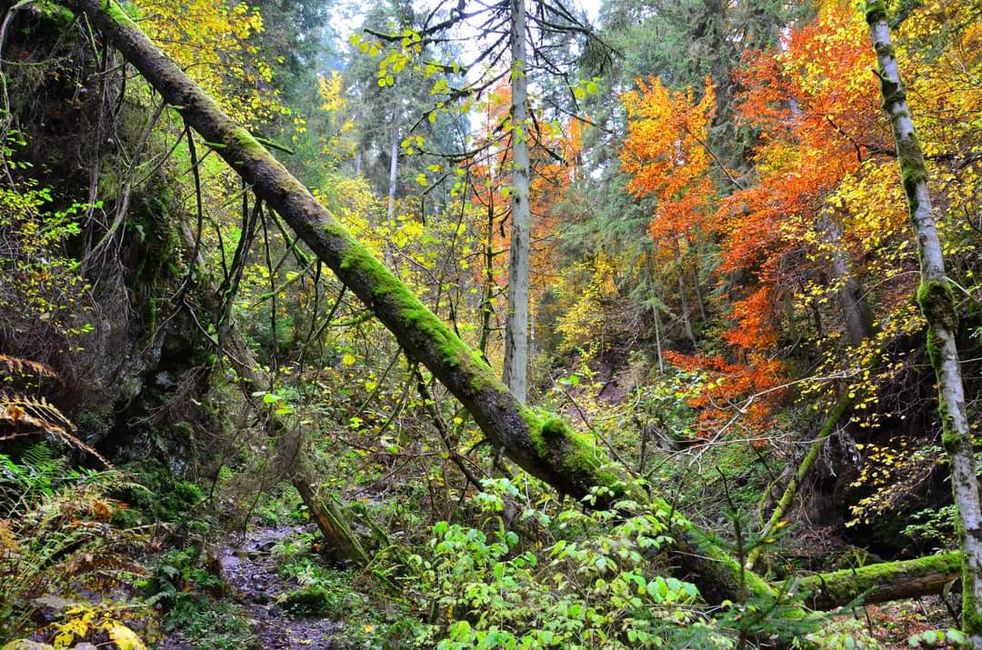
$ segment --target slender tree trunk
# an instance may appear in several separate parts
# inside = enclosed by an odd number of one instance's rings
[[[842,247],[842,226],[831,218],[823,218],[821,226],[831,250],[830,276],[839,284],[837,295],[845,326],[847,336],[851,346],[859,345],[873,334],[873,314],[864,296],[862,287],[851,270],[848,258]]]
[[[478,349],[483,358],[488,360],[487,351],[492,328],[493,306],[493,299],[495,290],[494,267],[494,239],[493,234],[495,214],[494,192],[488,192],[488,203],[486,211],[486,237],[484,243],[484,263],[483,284],[481,304],[481,323]]]
[[[530,171],[528,136],[526,54],[526,20],[524,0],[510,0],[511,4],[512,106],[512,225],[510,249],[508,299],[504,359],[504,382],[519,401],[525,403],[527,396],[528,342],[529,330],[530,242],[531,216],[529,197]]]
[[[952,288],[946,276],[942,248],[938,235],[928,187],[928,178],[923,154],[916,135],[892,43],[884,1],[875,0],[868,3],[866,17],[878,62],[884,108],[890,118],[912,225],[917,237],[920,261],[921,279],[917,299],[928,325],[928,352],[937,377],[942,428],[942,441],[950,459],[953,496],[958,509],[963,557],[963,599],[962,626],[975,648],[982,649],[982,508],[975,460],[956,343],[958,320]]]
[[[689,302],[686,294],[685,269],[682,260],[680,247],[677,238],[674,243],[674,253],[678,276],[678,286],[681,316],[682,322],[687,336],[695,348],[697,345],[697,340],[692,326]]]
[[[659,372],[663,374],[665,372],[661,336],[661,325],[660,310],[658,306],[654,306],[652,310],[654,321],[656,349]],[[645,252],[645,263],[650,289],[654,294],[655,278],[653,252],[650,249]],[[662,299],[659,295],[659,303]]]
[[[391,224],[395,220],[397,187],[398,183],[398,163],[399,145],[400,141],[398,128],[393,124],[392,138],[391,142],[390,151],[389,188],[388,189],[388,217]]]
[[[707,311],[704,298],[702,294],[698,260],[701,259],[700,246],[693,243],[686,234],[685,239],[688,250],[695,252],[693,262],[689,270],[692,275],[692,281],[701,320],[704,323],[708,321]],[[699,241],[699,234],[697,231],[696,236],[696,241]]]

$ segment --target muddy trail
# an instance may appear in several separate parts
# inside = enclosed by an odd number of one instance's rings
[[[277,603],[277,597],[297,589],[300,585],[295,581],[278,574],[273,549],[278,543],[298,534],[310,532],[315,529],[311,524],[304,526],[261,527],[231,535],[221,548],[219,558],[222,576],[229,585],[231,592],[229,598],[238,605],[242,613],[248,620],[254,640],[252,646],[256,648],[282,650],[298,648],[341,648],[347,646],[337,637],[344,628],[344,622],[321,618],[298,618],[283,610]],[[162,650],[182,650],[196,647],[177,631],[158,646]]]

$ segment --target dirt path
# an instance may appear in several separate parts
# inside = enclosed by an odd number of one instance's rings
[[[312,525],[259,528],[233,535],[222,549],[220,556],[222,575],[232,589],[232,598],[240,607],[244,616],[248,619],[258,648],[275,650],[329,648],[344,647],[334,637],[344,628],[343,623],[326,619],[293,619],[275,603],[275,598],[298,587],[297,583],[278,574],[272,552],[273,547],[279,542],[293,535],[313,530]],[[160,646],[161,650],[182,650],[195,647],[183,639],[179,632]]]

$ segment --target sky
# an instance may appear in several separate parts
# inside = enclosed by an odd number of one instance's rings
[[[339,10],[332,23],[332,27],[336,30],[341,40],[345,42],[361,23],[364,12],[368,7],[368,3],[364,0],[342,0],[339,6]],[[596,28],[599,15],[600,7],[602,0],[568,0],[566,4],[568,6],[581,8],[585,11],[590,23]],[[433,0],[424,0],[419,4],[430,5]]]

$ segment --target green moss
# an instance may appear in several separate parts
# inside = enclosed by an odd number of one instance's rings
[[[869,0],[866,4],[866,8],[865,15],[867,23],[871,25],[882,20],[886,20],[886,12],[885,3],[881,0]]]
[[[139,30],[139,28],[121,4],[111,0],[104,0],[102,4],[102,9],[107,16],[114,22],[129,29]],[[135,12],[135,7],[130,6]]]
[[[884,43],[880,43],[876,45],[875,50],[878,56],[886,58],[895,58],[895,50],[892,44]]]
[[[292,617],[301,618],[306,618],[336,616],[344,614],[343,599],[336,594],[320,586],[313,586],[295,590],[284,595],[279,606]]]
[[[37,3],[37,7],[42,17],[47,20],[54,22],[55,24],[68,25],[75,19],[74,14],[62,4],[48,0]]]
[[[619,473],[605,467],[610,461],[588,436],[575,431],[561,418],[552,413],[526,408],[521,413],[528,426],[528,434],[537,455],[547,465],[565,473],[570,479],[611,489],[615,496],[625,495],[627,489],[627,483]]]
[[[962,631],[969,635],[982,635],[982,608],[976,603],[971,589],[963,589],[962,618]],[[966,583],[964,574],[962,584]]]
[[[233,144],[239,149],[239,153],[245,162],[258,160],[271,159],[272,157],[266,148],[261,145],[249,131],[241,127],[237,127],[234,132],[233,139]],[[214,110],[218,109],[217,105],[210,108]]]
[[[913,560],[881,563],[857,568],[844,569],[830,573],[806,577],[801,580],[800,586],[803,593],[823,593],[822,599],[840,603],[847,603],[878,587],[887,585],[899,578],[913,576],[925,576],[933,574],[948,574],[957,572],[962,563],[960,553],[947,553]]]
[[[949,283],[943,280],[922,280],[916,295],[917,301],[930,326],[939,325],[954,332],[958,324],[958,318],[954,306],[954,295]],[[929,340],[929,348],[932,341]]]
[[[352,237],[340,224],[333,222],[324,226],[325,233],[330,237],[344,242],[344,251],[340,264],[340,270],[355,272],[364,277],[372,288],[372,296],[379,302],[384,302],[394,308],[400,325],[418,331],[435,346],[442,363],[451,368],[460,368],[471,381],[471,389],[475,393],[491,389],[500,392],[507,390],[479,354],[472,350],[441,320],[421,303],[418,298],[363,246]]]
[[[893,113],[893,107],[897,104],[906,101],[906,96],[902,85],[891,81],[881,75],[880,79],[881,91],[883,99],[881,106],[889,115],[891,120],[895,120],[905,114],[902,113]]]

